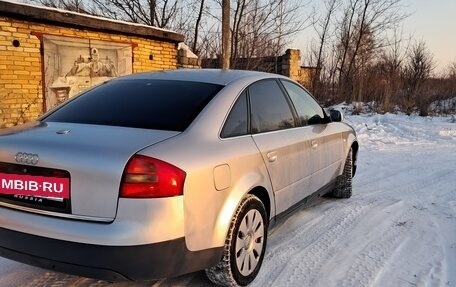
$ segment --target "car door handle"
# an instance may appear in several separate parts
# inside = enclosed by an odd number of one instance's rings
[[[271,163],[276,161],[277,160],[277,156],[276,152],[268,152],[267,155],[268,161],[271,162]]]
[[[318,146],[318,141],[316,140],[312,140],[311,143],[312,149],[316,149]]]

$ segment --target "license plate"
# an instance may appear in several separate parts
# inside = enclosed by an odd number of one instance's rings
[[[24,175],[14,174],[0,173],[0,194],[28,196],[50,198],[54,198],[69,199],[70,195],[70,182],[69,178],[51,177],[44,176]]]

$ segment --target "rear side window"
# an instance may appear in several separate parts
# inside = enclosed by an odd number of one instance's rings
[[[302,88],[294,83],[284,80],[282,82],[284,86],[294,105],[300,119],[302,126],[308,125],[317,124],[321,123],[324,117],[323,111],[319,104]]]
[[[245,91],[239,97],[232,108],[228,116],[224,126],[221,133],[221,137],[224,138],[246,135],[248,132],[248,116],[247,99]]]
[[[249,92],[251,109],[251,125],[252,133],[257,133],[273,131],[295,127],[294,118],[289,105],[284,94],[278,84],[275,80],[263,80],[253,84],[248,88]]]
[[[116,126],[163,130],[184,131],[207,104],[223,86],[213,84],[181,81],[129,79],[127,80],[117,80],[109,82],[90,90],[47,116],[43,121],[56,122],[65,122]]]

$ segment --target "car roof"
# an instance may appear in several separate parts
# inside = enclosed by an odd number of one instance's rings
[[[260,78],[284,78],[286,77],[276,74],[262,72],[242,70],[232,70],[210,69],[178,69],[176,70],[171,70],[141,73],[134,74],[118,78],[118,80],[132,79],[136,79],[149,80],[147,79],[166,80],[190,81],[217,84],[220,85],[227,85],[232,82],[249,77]]]

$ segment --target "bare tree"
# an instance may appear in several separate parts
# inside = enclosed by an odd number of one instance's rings
[[[447,71],[443,79],[445,83],[443,86],[443,90],[440,96],[440,99],[443,99],[443,112],[448,114],[451,113],[453,114],[453,122],[456,122],[455,114],[456,116],[456,60],[448,65]]]
[[[259,63],[253,59],[257,57],[268,56],[277,56],[284,52],[286,46],[291,39],[291,36],[302,30],[308,23],[310,17],[303,16],[301,11],[305,4],[298,1],[288,0],[256,0],[252,1],[236,0],[236,5],[233,12],[232,37],[232,56],[231,61],[234,67],[240,58],[253,60],[251,61],[242,61],[243,68],[248,69],[254,68]]]
[[[341,27],[340,33],[340,42],[338,45],[341,51],[339,58],[340,59],[339,70],[339,84],[340,92],[344,95],[346,100],[352,99],[356,96],[359,100],[362,89],[355,90],[357,86],[362,87],[361,83],[356,81],[356,77],[360,74],[360,70],[365,69],[365,66],[370,64],[369,53],[372,56],[387,45],[385,38],[386,31],[396,27],[407,15],[401,11],[401,0],[349,0],[344,12],[339,27]]]
[[[273,71],[278,69],[269,69],[269,64],[262,63],[259,58],[267,56],[276,57],[280,56],[285,50],[293,35],[302,30],[308,24],[309,16],[303,16],[303,12],[302,8],[308,4],[297,0],[255,0],[251,1],[241,0],[233,0],[231,3],[231,25],[230,29],[231,35],[231,53],[230,66],[239,69],[255,69]],[[204,46],[200,55],[204,59],[217,57],[221,60],[221,22],[220,15],[216,13],[222,6],[222,0],[214,0],[217,7],[212,7],[207,13],[209,20],[206,21],[206,25],[202,27],[204,41],[200,41]],[[211,66],[215,65],[216,60],[212,60]]]
[[[433,56],[429,50],[428,50],[424,41],[420,41],[413,44],[409,53],[407,56],[407,62],[404,73],[404,78],[406,82],[406,103],[405,103],[407,112],[410,113],[414,105],[418,106],[421,116],[427,116],[428,101],[424,92],[424,88],[426,83],[429,79],[434,68],[434,63]]]
[[[402,76],[407,54],[409,49],[410,39],[404,39],[403,34],[396,29],[393,33],[393,37],[389,40],[388,44],[382,52],[376,68],[380,71],[380,87],[382,95],[380,99],[382,107],[384,111],[393,111],[393,103],[400,103],[402,98],[404,97],[402,86]]]
[[[154,26],[162,28],[168,28],[173,25],[172,21],[174,20],[180,9],[183,9],[182,1],[174,0],[163,0],[159,1],[155,0],[92,0],[94,13],[110,18],[122,20]]]
[[[199,54],[198,47],[197,49],[197,44],[199,33],[199,29],[204,9],[204,5],[205,1],[203,0],[201,0],[200,3],[200,7],[198,13],[198,14],[195,25],[194,35],[193,40],[192,49],[195,53]]]
[[[450,63],[447,68],[447,71],[446,76],[450,79],[456,80],[456,61],[455,61],[451,63]]]
[[[312,79],[311,80],[312,86],[310,87],[313,94],[316,98],[321,98],[321,87],[320,83],[321,79],[321,73],[323,69],[323,65],[324,59],[323,60],[324,51],[326,47],[331,27],[331,22],[334,15],[337,9],[340,4],[340,0],[326,0],[324,4],[326,9],[325,14],[322,18],[316,19],[313,20],[313,26],[317,34],[318,40],[318,45],[315,49],[314,53],[316,54],[315,67],[315,73],[311,74]],[[314,17],[320,17],[316,12]],[[318,9],[314,9],[315,11]]]
[[[149,4],[150,10],[149,8],[150,18],[150,23],[152,23],[152,26],[154,22],[155,24],[155,18],[156,4],[156,0],[149,0]]]
[[[30,2],[34,3],[49,7],[62,9],[75,12],[84,13],[90,13],[88,9],[87,10],[86,5],[83,0],[33,0]]]
[[[242,19],[243,21],[244,9],[245,11],[247,5],[246,0],[237,0],[235,1],[236,5],[233,15],[234,15],[233,22],[233,26],[231,30],[233,35],[231,45],[232,56],[234,59],[238,58],[238,51],[240,40],[242,36],[240,32],[241,24]]]
[[[350,44],[352,37],[353,32],[356,13],[357,8],[359,0],[349,0],[348,5],[343,14],[343,18],[340,24],[341,29],[340,32],[340,42],[341,43],[337,44],[342,52],[340,59],[339,70],[339,90],[341,90],[342,83],[344,83],[345,65],[346,65],[347,55],[350,49]],[[345,78],[349,76],[345,75]]]

